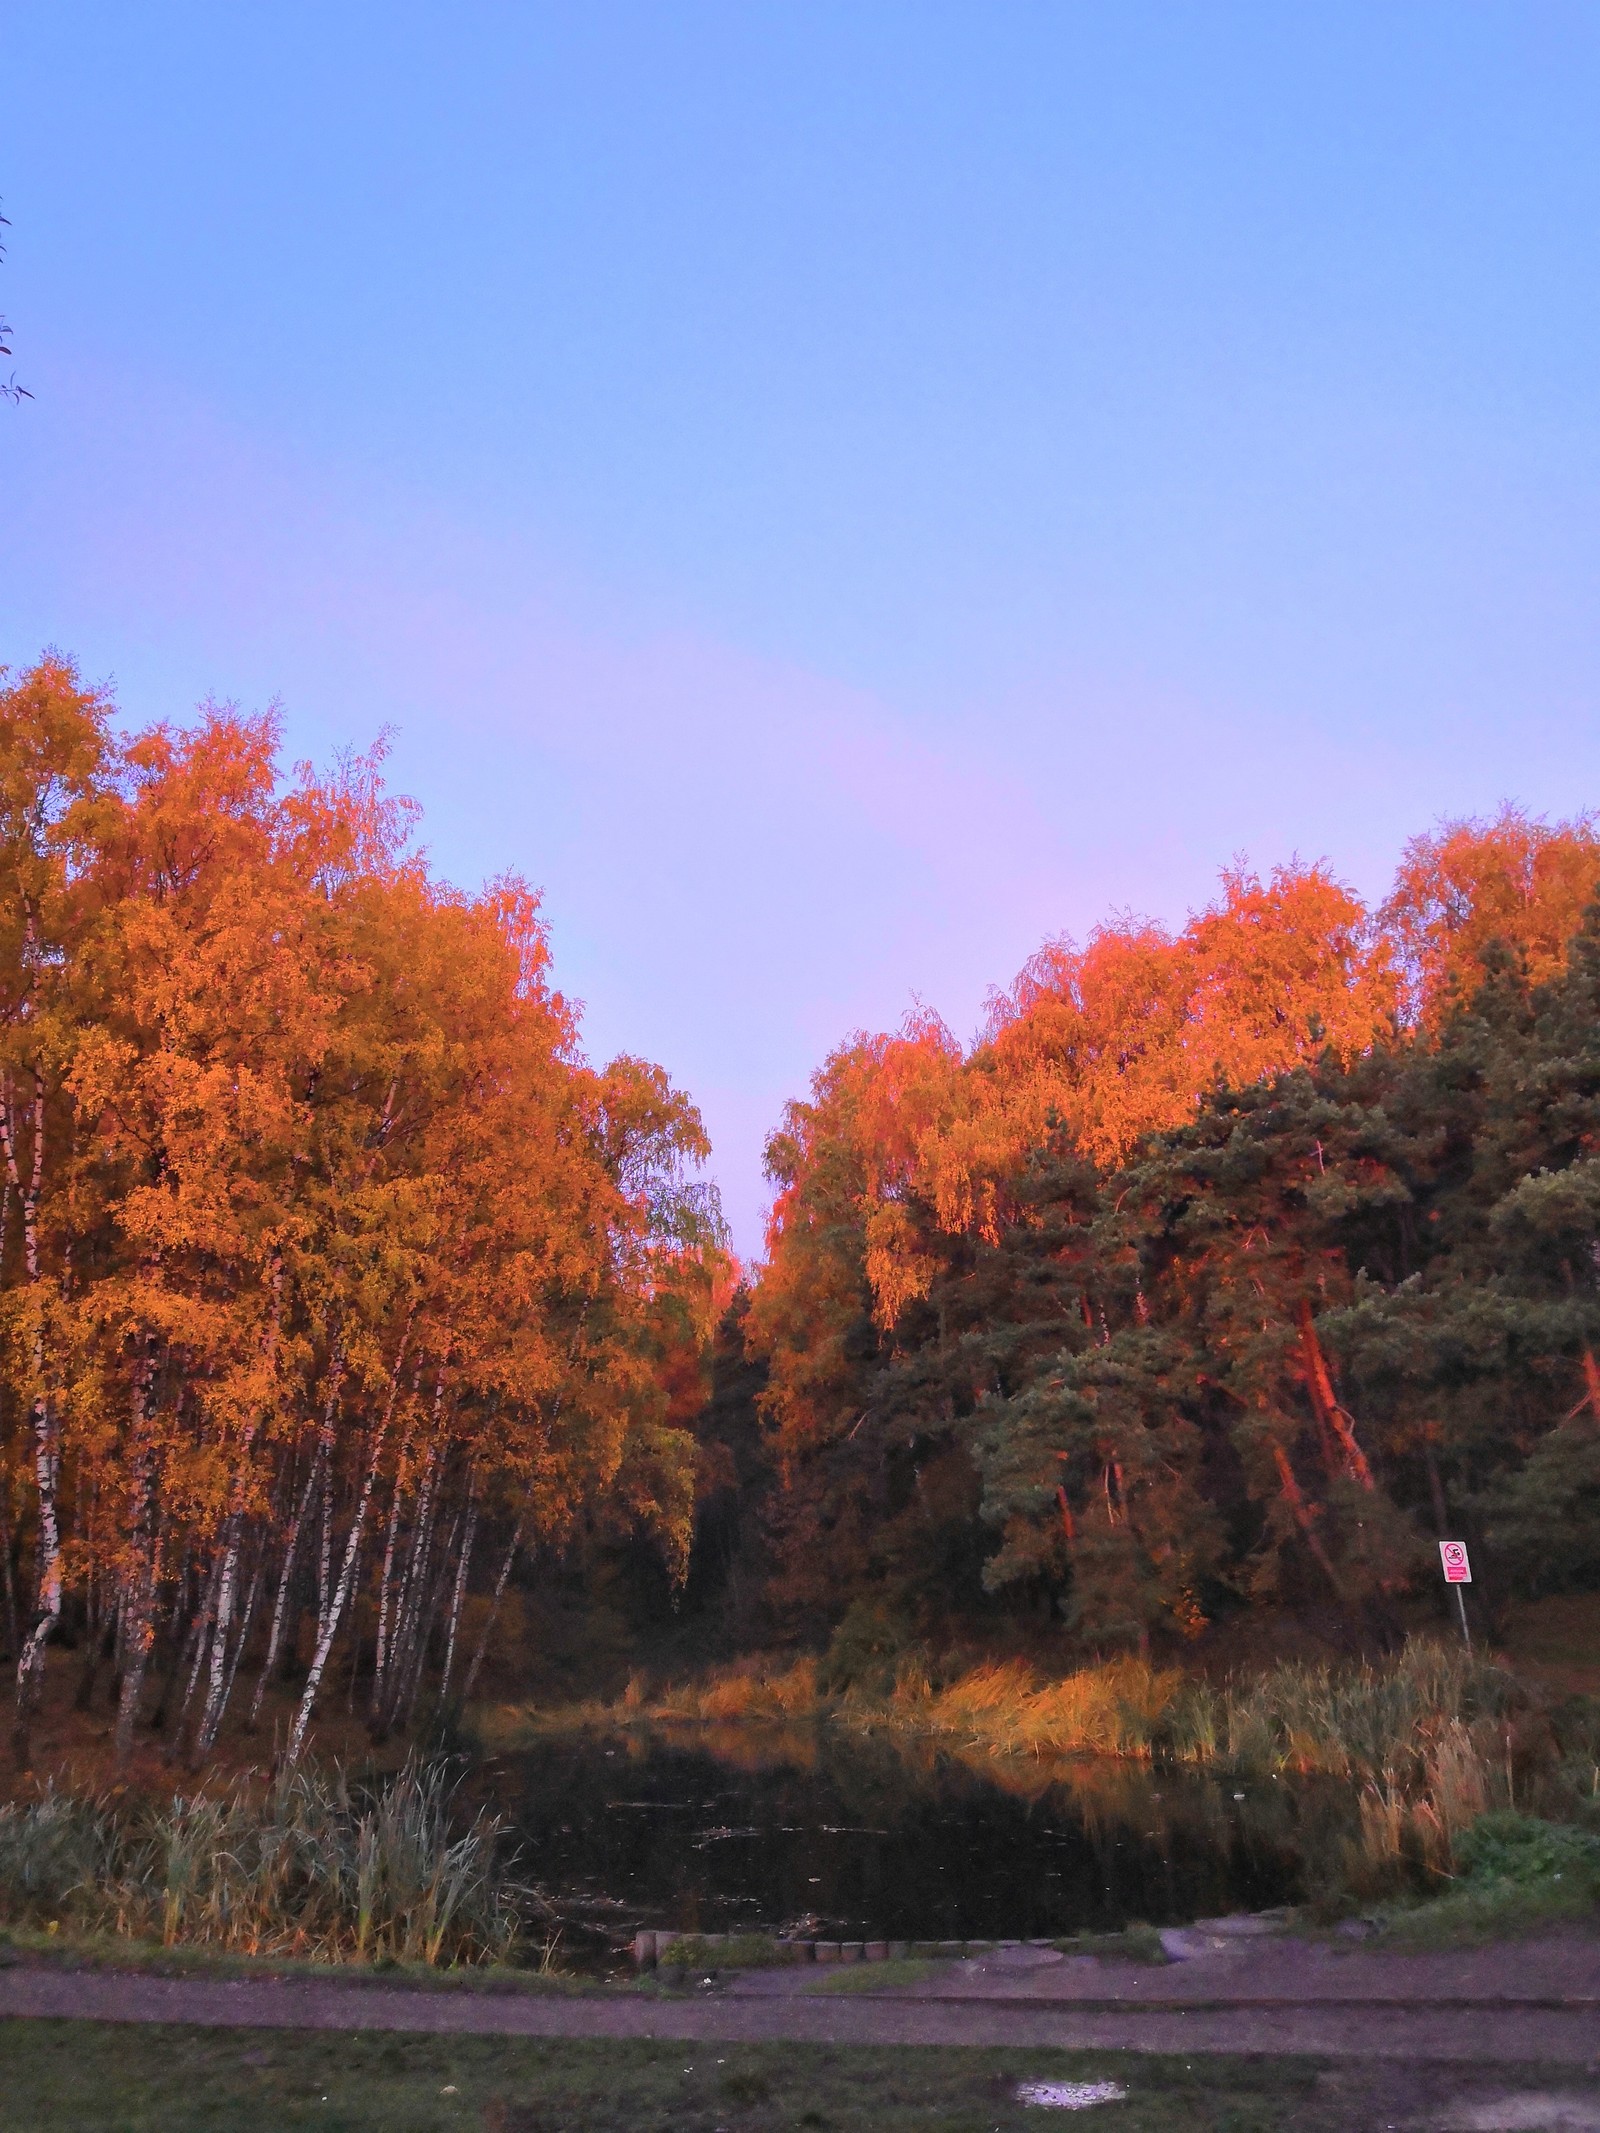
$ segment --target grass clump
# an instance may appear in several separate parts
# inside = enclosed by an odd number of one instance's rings
[[[1143,1963],[1157,1966],[1166,1964],[1168,1960],[1158,1929],[1143,1923],[1135,1923],[1118,1932],[1085,1933],[1059,1938],[1051,1945],[1064,1954]]]
[[[636,1708],[640,1717],[715,1723],[735,1721],[783,1721],[816,1716],[827,1701],[818,1688],[816,1661],[808,1657],[781,1665],[757,1657],[718,1671],[697,1682],[666,1691],[654,1702],[639,1701]]]
[[[807,1978],[804,1989],[810,1996],[869,1995],[873,1993],[891,1993],[921,1984],[938,1974],[939,1962],[922,1957],[890,1957],[880,1962],[824,1966]]]
[[[770,1967],[795,1960],[795,1952],[767,1934],[752,1933],[735,1935],[716,1941],[697,1935],[681,1935],[665,1944],[657,1956],[658,1967],[709,1970]]]
[[[1600,1899],[1600,1836],[1578,1828],[1512,1812],[1486,1813],[1466,1831],[1456,1847],[1457,1865],[1465,1881],[1476,1887],[1504,1886],[1539,1889],[1565,1883],[1592,1899]]]
[[[459,1828],[453,1814],[454,1785],[444,1768],[411,1759],[392,1778],[360,1788],[340,1769],[303,1768],[279,1778],[258,1798],[241,1784],[221,1798],[179,1796],[162,1805],[126,1805],[47,1791],[38,1801],[0,1806],[0,1920],[177,1946],[200,1945],[241,1953],[432,1965],[505,1959],[518,1939],[530,1894],[513,1882],[504,1826],[483,1812]]]
[[[1454,1848],[1455,1873],[1436,1881],[1427,1898],[1406,1900],[1381,1908],[1374,1919],[1386,1943],[1408,1949],[1433,1950],[1531,1934],[1566,1921],[1592,1921],[1600,1898],[1600,1836],[1572,1825],[1505,1810],[1483,1814],[1457,1837]]]
[[[1567,1823],[1495,1808],[1457,1832],[1449,1866],[1430,1876],[1424,1889],[1414,1888],[1366,1914],[1386,1944],[1413,1950],[1432,1950],[1519,1937],[1572,1920],[1594,1921],[1600,1900],[1600,1835]]]
[[[1041,2114],[1016,2099],[1019,2082],[1119,2080],[1131,2091],[1116,2116],[1123,2133],[1270,2133],[1303,2126],[1318,2085],[1315,2062],[1203,2055],[1137,2058],[1109,2051],[710,2043],[152,2027],[35,2020],[0,2024],[0,2085],[6,2133],[286,2133],[300,2126],[338,2133],[684,2133],[970,2133],[1036,2133]]]

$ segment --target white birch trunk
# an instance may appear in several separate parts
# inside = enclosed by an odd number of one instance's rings
[[[369,1705],[369,1716],[375,1719],[380,1708],[387,1666],[390,1606],[399,1517],[409,1453],[409,1436],[397,1462],[379,1586],[379,1598],[373,1674]]]
[[[379,1474],[384,1449],[394,1417],[412,1320],[409,1313],[391,1374],[390,1392],[385,1412],[375,1434],[371,1457],[348,1537],[339,1581],[319,1622],[318,1642],[286,1750],[286,1763],[292,1767],[300,1755],[326,1664],[353,1586],[368,1514]],[[332,1400],[327,1413],[331,1440]],[[324,1549],[329,1545],[325,1522]]]
[[[238,1519],[230,1516],[224,1547],[215,1617],[211,1632],[207,1691],[195,1736],[194,1755],[196,1761],[209,1750],[220,1724],[225,1685],[230,1677],[227,1662],[230,1645],[239,1550]]]
[[[441,1706],[447,1702],[452,1673],[461,1612],[475,1538],[477,1519],[476,1487],[477,1478],[475,1470],[469,1470],[467,1510],[457,1562],[449,1616],[445,1655],[439,1693]]]
[[[38,1504],[38,1542],[34,1621],[20,1648],[17,1671],[15,1750],[20,1764],[28,1761],[27,1723],[40,1697],[44,1651],[60,1617],[62,1596],[62,1557],[58,1493],[59,1453],[56,1422],[46,1390],[44,1333],[36,1296],[32,1351],[35,1386],[30,1418],[33,1441],[33,1468]],[[14,1090],[8,1076],[0,1108],[0,1135],[8,1182],[17,1193],[22,1221],[26,1283],[36,1293],[40,1280],[37,1215],[45,1150],[45,1112],[43,1079],[35,1069],[31,1106],[32,1145],[28,1179],[22,1179]]]
[[[417,1616],[423,1603],[430,1559],[436,1500],[435,1484],[438,1468],[434,1446],[429,1446],[396,1620],[382,1722],[386,1726],[393,1724],[405,1695],[406,1678]]]
[[[267,1684],[278,1660],[299,1539],[318,1472],[319,1449],[305,1483],[284,1543],[283,1559],[276,1595],[267,1651],[258,1677],[247,1724],[253,1730],[258,1723]]]
[[[152,1459],[149,1438],[149,1397],[154,1375],[152,1344],[148,1342],[135,1372],[132,1409],[133,1441],[131,1448],[131,1524],[134,1562],[131,1580],[125,1582],[120,1601],[119,1639],[122,1663],[114,1737],[114,1766],[120,1774],[131,1756],[134,1725],[143,1690],[153,1638],[155,1543],[151,1497]]]
[[[525,1510],[520,1516],[495,1581],[490,1606],[462,1687],[461,1701],[464,1706],[469,1702],[487,1651],[514,1563],[522,1544],[527,1515]]]
[[[267,1543],[263,1534],[234,1645],[222,1698],[221,1710],[225,1711],[249,1637],[264,1575]],[[207,1739],[201,1742],[202,1752],[209,1752],[213,1740]]]
[[[381,1436],[371,1459],[348,1537],[340,1576],[319,1634],[317,1645],[285,1753],[285,1765],[292,1768],[300,1756],[323,1674],[351,1588],[370,1503],[376,1483],[382,1447]]]

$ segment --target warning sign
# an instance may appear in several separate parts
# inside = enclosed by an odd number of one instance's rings
[[[1457,1585],[1473,1582],[1466,1544],[1458,1541],[1441,1541],[1439,1545],[1444,1577],[1448,1584]]]

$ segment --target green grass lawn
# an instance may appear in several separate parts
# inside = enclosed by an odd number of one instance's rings
[[[393,1961],[323,1960],[277,1956],[253,1956],[203,1943],[178,1943],[170,1947],[113,1933],[53,1933],[15,1923],[0,1926],[0,1966],[19,1956],[35,1963],[163,1975],[231,1979],[298,1978],[354,1987],[380,1985],[436,1992],[494,1994],[583,1995],[603,1989],[597,1977],[491,1963],[453,1966]],[[626,1982],[634,1982],[631,1971],[618,1973]]]
[[[791,2044],[740,2046],[142,2027],[59,2021],[0,2022],[0,2124],[7,2133],[274,2133],[303,2126],[333,2133],[435,2133],[435,2129],[472,2129],[472,2133],[828,2133],[984,2133],[1061,2123],[1057,2115],[1019,2105],[1012,2094],[1018,2079],[1118,2080],[1129,2088],[1128,2101],[1103,2106],[1087,2122],[1125,2133],[1269,2133],[1306,2124],[1319,2077],[1313,2062],[945,2048],[837,2048]]]

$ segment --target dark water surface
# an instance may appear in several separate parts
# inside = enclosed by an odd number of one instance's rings
[[[1296,1900],[1304,1893],[1307,1860],[1344,1818],[1342,1804],[1275,1781],[1249,1781],[1107,1761],[1004,1764],[894,1748],[815,1730],[719,1727],[605,1739],[553,1739],[485,1766],[498,1802],[523,1835],[530,1873],[557,1902],[572,1952],[623,1942],[641,1924],[688,1931],[795,1930],[829,1938],[1023,1938],[1119,1928],[1135,1920],[1163,1924]]]

